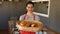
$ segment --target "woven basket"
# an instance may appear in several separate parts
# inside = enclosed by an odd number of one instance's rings
[[[23,23],[24,25],[19,24],[23,21],[17,21],[16,24],[19,30],[29,31],[32,32],[36,32],[41,30],[43,26],[42,22],[34,21],[24,21]],[[31,24],[35,24],[34,28],[33,26],[32,28]],[[26,24],[25,25],[25,23],[26,23]],[[29,25],[30,25],[30,26],[29,27]]]

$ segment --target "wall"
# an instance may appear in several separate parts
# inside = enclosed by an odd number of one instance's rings
[[[10,17],[17,16],[21,15],[26,12],[24,6],[25,8],[25,1],[21,2],[9,2],[5,1],[5,3],[4,1],[2,5],[0,5],[0,29],[9,29],[7,28],[8,26],[8,21]]]
[[[55,30],[55,31],[60,33],[60,24],[59,26],[60,22],[60,17],[59,19],[60,15],[60,3],[59,5],[60,1],[59,3],[60,0],[51,0],[51,4],[50,11],[50,16],[48,26],[50,28],[53,30]]]

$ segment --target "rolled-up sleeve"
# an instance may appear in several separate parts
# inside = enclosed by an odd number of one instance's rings
[[[23,15],[19,17],[19,20],[23,20],[24,16],[25,15]]]
[[[36,17],[36,21],[40,21],[40,18],[37,14]]]

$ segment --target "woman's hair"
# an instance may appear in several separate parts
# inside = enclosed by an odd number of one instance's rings
[[[34,8],[34,3],[30,1],[26,3],[26,7],[28,4],[32,4]]]

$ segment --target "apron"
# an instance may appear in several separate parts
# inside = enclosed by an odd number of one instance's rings
[[[23,31],[24,30],[20,31],[20,34],[37,34],[35,32]],[[24,18],[25,21],[27,15],[25,15]],[[35,19],[35,15],[33,15],[34,17],[34,21]]]

